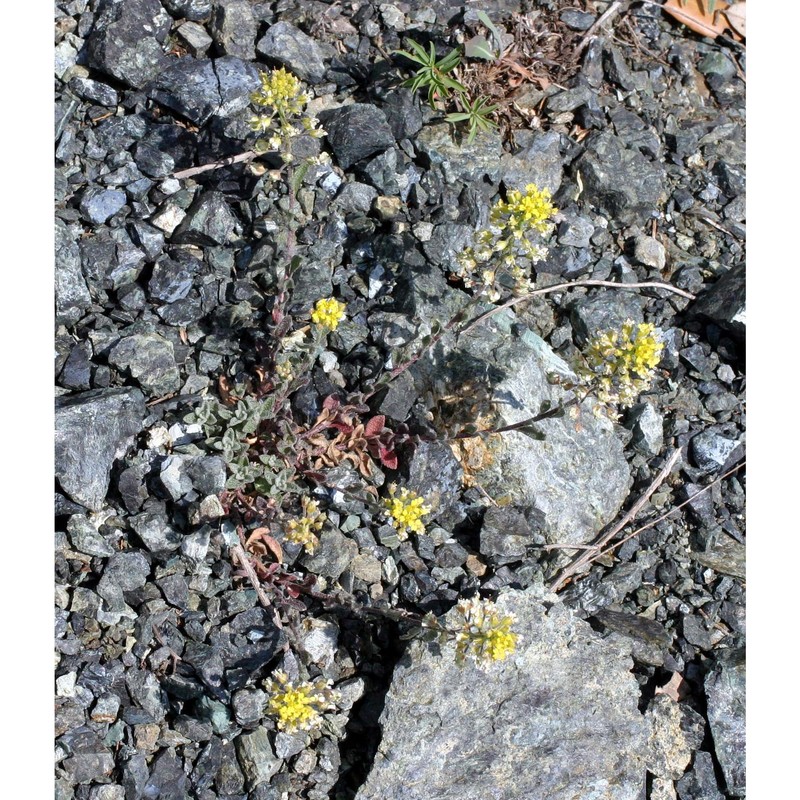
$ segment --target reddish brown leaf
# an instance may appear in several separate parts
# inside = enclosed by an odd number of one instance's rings
[[[734,31],[744,37],[746,37],[746,2],[734,2],[729,8],[725,10],[724,14]]]
[[[674,672],[667,684],[661,687],[656,687],[655,691],[655,695],[664,694],[668,696],[677,703],[689,693],[684,680],[680,673]]]
[[[234,405],[240,399],[232,393],[229,380],[225,376],[221,376],[218,380],[218,389],[221,400],[225,405],[230,406]]]
[[[322,405],[323,409],[327,409],[332,411],[337,409],[340,405],[340,401],[337,395],[330,395],[325,398]]]
[[[390,469],[397,469],[398,463],[397,455],[395,451],[381,447],[379,453],[379,457],[381,461],[382,465]]]
[[[680,0],[668,0],[663,6],[664,11],[697,33],[712,39],[725,32],[729,25],[723,12],[727,9],[729,4],[723,0],[718,0],[714,5],[714,12],[708,13],[708,0],[685,0],[685,4]]]
[[[366,423],[364,432],[368,438],[379,435],[385,426],[385,415],[379,415],[372,418]]]

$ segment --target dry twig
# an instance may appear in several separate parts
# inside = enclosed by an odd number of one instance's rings
[[[252,161],[258,154],[251,150],[231,156],[203,165],[186,169],[173,173],[173,177],[179,180],[195,176],[195,175],[229,166],[233,164]]]
[[[564,568],[556,579],[551,585],[550,591],[555,592],[574,574],[600,557],[603,547],[607,544],[636,517],[652,495],[668,476],[680,456],[681,448],[675,448],[658,474],[647,489],[625,514],[622,519],[601,537],[590,550],[585,551]]]

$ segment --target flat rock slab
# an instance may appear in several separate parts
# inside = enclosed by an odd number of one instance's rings
[[[454,643],[444,644],[439,655],[435,645],[413,642],[395,670],[380,723],[384,733],[371,771],[355,800],[488,800],[638,800],[645,781],[646,726],[637,706],[640,689],[630,672],[631,658],[618,638],[603,639],[561,604],[548,609],[528,592],[510,591],[500,596],[498,606],[518,616],[514,628],[521,636],[515,655],[481,670],[470,662],[460,668],[454,663]]]
[[[723,772],[729,793],[735,796],[745,797],[746,781],[746,765],[745,756],[746,734],[745,722],[746,718],[746,665],[743,651],[736,651],[725,655],[706,678],[705,687],[708,703],[708,717],[714,741],[715,750]]]
[[[92,510],[100,510],[103,506],[109,483],[110,470],[114,460],[123,453],[132,436],[141,431],[146,412],[143,394],[137,389],[114,388],[88,391],[73,396],[57,398],[55,412],[55,473],[65,493],[74,501]]]

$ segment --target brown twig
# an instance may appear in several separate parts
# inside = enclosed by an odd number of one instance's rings
[[[261,604],[265,608],[270,608],[272,604],[254,570],[249,558],[239,542],[230,548],[230,552],[242,568],[256,592]]]
[[[179,180],[195,176],[195,175],[222,168],[233,164],[252,161],[258,154],[254,151],[250,150],[242,153],[199,166],[186,169],[173,173],[173,177]]]
[[[657,518],[643,525],[598,553],[597,557],[601,557],[612,551],[633,537],[665,520],[672,514],[679,510],[690,503],[700,495],[708,491],[715,485],[746,466],[746,461],[743,461],[714,480],[709,484],[701,489],[689,498],[671,509]]]
[[[662,468],[646,490],[624,515],[621,520],[605,533],[594,545],[590,550],[585,551],[564,568],[550,587],[550,591],[555,592],[573,575],[583,567],[597,559],[602,552],[602,548],[609,542],[636,517],[655,491],[668,476],[680,456],[681,448],[676,448],[671,454]]]
[[[487,318],[494,314],[537,296],[575,288],[594,286],[630,290],[649,288],[662,289],[692,300],[696,299],[696,294],[683,290],[664,282],[652,281],[648,282],[624,283],[603,280],[587,279],[585,280],[569,282],[541,288],[517,297],[512,298],[504,303],[489,310],[476,317],[467,327],[460,331],[460,335],[467,333]]]

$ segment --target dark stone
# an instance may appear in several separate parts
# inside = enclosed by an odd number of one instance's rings
[[[735,265],[714,284],[700,295],[690,308],[693,315],[712,320],[739,341],[744,341],[746,332],[746,270],[744,262]]]
[[[540,189],[548,188],[553,194],[561,187],[564,165],[559,136],[556,132],[536,132],[520,131],[516,138],[519,149],[512,154],[503,153],[501,159],[502,180],[506,187],[524,191],[527,184],[534,183]]]
[[[194,279],[202,267],[202,263],[197,259],[182,251],[178,250],[158,261],[155,266],[148,287],[149,293],[155,299],[170,303],[186,298],[189,294],[194,283]]]
[[[692,457],[695,464],[701,469],[708,472],[723,471],[733,465],[739,458],[743,449],[741,443],[725,436],[717,430],[707,429],[695,435],[692,439],[690,445]]]
[[[501,564],[518,560],[525,555],[527,546],[534,542],[531,527],[523,514],[511,507],[496,507],[492,506],[486,512],[481,529],[479,549],[480,553],[491,558]]]
[[[122,777],[122,784],[125,789],[125,794],[126,800],[139,800],[143,795],[145,786],[149,776],[149,770],[147,764],[145,755],[138,752],[134,752],[125,764],[123,768]]]
[[[255,45],[255,40],[257,32],[257,23],[250,3],[245,0],[223,0],[217,4],[216,11],[212,19],[211,32],[218,46],[224,54],[252,61],[256,58]]]
[[[182,760],[177,757],[173,748],[168,748],[159,753],[154,759],[150,776],[145,786],[144,793],[145,797],[161,800],[186,800],[186,785],[187,777],[182,768]]]
[[[301,558],[301,562],[308,571],[321,576],[337,579],[358,553],[358,545],[336,529],[330,528],[320,534],[320,543],[313,555],[305,555]]]
[[[172,342],[153,332],[136,334],[122,338],[111,350],[108,357],[110,364],[119,370],[127,370],[146,394],[157,397],[177,390],[180,386],[180,373],[175,361],[174,346]]]
[[[136,164],[144,174],[152,178],[164,178],[172,174],[175,169],[175,162],[171,155],[143,142],[138,142],[135,147],[133,153]]]
[[[131,518],[130,523],[136,533],[143,542],[148,550],[157,554],[171,552],[181,547],[182,537],[180,533],[171,527],[165,515],[157,511],[148,511]]]
[[[115,766],[112,754],[107,749],[103,748],[96,752],[79,752],[63,761],[63,768],[72,784],[87,784],[104,779],[109,775]]]
[[[200,753],[194,764],[194,767],[191,774],[191,781],[196,791],[201,792],[209,788],[220,767],[222,759],[222,745],[220,739],[216,737],[212,737],[207,745]]]
[[[602,332],[610,330],[619,330],[624,322],[629,319],[636,323],[643,322],[642,303],[638,296],[624,292],[601,292],[583,297],[575,303],[570,314],[570,320],[574,329],[576,343],[581,347],[591,338]]]
[[[212,12],[214,4],[213,0],[162,0],[162,4],[175,19],[185,19],[197,22],[207,20]]]
[[[573,9],[566,9],[560,13],[559,18],[565,25],[573,30],[579,31],[588,30],[594,22],[596,18],[594,14]]]
[[[182,58],[175,61],[158,75],[148,88],[148,96],[183,115],[200,126],[208,121],[212,116],[225,119],[249,106],[249,94],[260,85],[257,67],[230,55],[216,60]]]
[[[357,103],[320,113],[320,120],[327,133],[327,139],[341,168],[347,169],[357,162],[394,145],[394,136],[384,113],[373,105]]]
[[[431,514],[427,519],[436,519],[444,529],[450,529],[464,518],[466,512],[459,500],[461,493],[463,470],[449,446],[445,442],[436,441],[432,442],[421,442],[416,448],[408,469],[407,487],[425,498],[425,502],[431,507]]]
[[[122,191],[110,189],[102,189],[94,187],[85,191],[80,204],[80,212],[86,220],[97,225],[102,224],[124,207],[126,200],[126,195]]]
[[[196,198],[188,210],[186,216],[172,235],[172,241],[176,244],[194,244],[202,246],[227,245],[235,238],[235,233],[238,223],[221,193],[211,191],[203,193]]]
[[[140,247],[149,261],[155,261],[163,251],[165,240],[163,232],[145,222],[140,220],[132,222],[129,229],[132,241],[139,247]]]
[[[140,88],[161,71],[167,60],[162,47],[169,31],[171,20],[157,0],[107,0],[97,15],[93,29],[87,40],[89,63],[134,88]]]
[[[87,78],[75,76],[71,79],[69,83],[70,88],[79,96],[86,100],[98,103],[103,106],[113,108],[117,106],[119,100],[118,93],[112,88],[106,84]]]
[[[729,163],[725,161],[720,161],[714,166],[713,171],[719,182],[720,187],[727,196],[733,198],[745,193],[746,187],[746,176],[743,168]]]
[[[714,772],[713,760],[710,753],[703,751],[696,751],[694,758],[694,764],[676,784],[679,800],[724,800],[724,796],[719,790]]]
[[[619,49],[612,45],[604,47],[603,62],[606,74],[611,82],[616,84],[626,91],[630,91],[636,88],[636,83],[632,73]]]
[[[236,751],[241,768],[247,781],[248,788],[252,790],[258,785],[269,781],[272,776],[276,774],[284,761],[275,755],[267,729],[262,726],[251,732],[240,734],[235,741]]]
[[[114,389],[93,390],[69,397],[56,399],[55,423],[55,471],[62,488],[74,500],[95,511],[103,508],[112,463],[126,446],[130,438],[141,430],[146,413],[143,395],[138,389]]]
[[[407,88],[393,88],[386,93],[382,100],[382,107],[390,127],[396,140],[400,141],[407,138],[412,138],[423,128],[423,118],[418,97]]]
[[[586,150],[574,165],[580,170],[584,184],[584,200],[595,204],[605,215],[624,225],[642,224],[656,214],[660,205],[666,200],[663,169],[649,161],[639,152],[626,148],[620,138],[608,132],[592,135]]]
[[[90,389],[91,367],[91,345],[87,342],[79,342],[72,348],[61,372],[59,380],[60,384],[66,388],[78,390],[86,390]]]
[[[708,718],[714,741],[715,752],[722,768],[728,791],[735,796],[745,797],[746,784],[746,760],[745,756],[746,736],[745,722],[746,716],[746,671],[744,651],[738,650],[722,655],[706,678],[705,688],[708,704]]]
[[[318,43],[289,22],[280,21],[269,27],[257,45],[257,52],[266,58],[283,66],[302,80],[312,84],[322,83],[326,73],[325,53]]]

